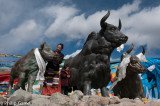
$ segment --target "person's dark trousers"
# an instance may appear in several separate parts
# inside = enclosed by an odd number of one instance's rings
[[[62,92],[62,94],[67,95],[68,95],[68,89],[69,91],[68,86],[62,86],[61,90]]]

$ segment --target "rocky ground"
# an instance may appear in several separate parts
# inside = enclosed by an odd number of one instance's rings
[[[118,97],[114,96],[109,98],[110,97],[101,97],[96,95],[86,96],[80,91],[74,91],[74,92],[71,97],[67,96],[66,96],[60,93],[56,93],[50,96],[39,95],[35,94],[31,94],[23,90],[19,89],[12,95],[8,98],[5,96],[0,96],[0,106],[36,106],[160,106],[160,100],[151,101],[146,103],[146,104],[139,99],[130,99],[126,98],[120,99]]]

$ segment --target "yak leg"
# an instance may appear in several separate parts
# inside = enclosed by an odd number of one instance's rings
[[[101,93],[103,97],[109,97],[109,95],[106,87],[102,87],[101,89]]]
[[[15,78],[11,75],[10,74],[9,86],[8,84],[7,96],[10,96],[12,93],[12,89]]]
[[[142,86],[140,92],[140,94],[138,94],[138,98],[142,100],[144,102],[142,98],[145,98],[145,93],[143,85]]]
[[[30,75],[28,79],[28,87],[27,91],[31,93],[33,93],[33,88],[32,88],[35,81],[36,80],[36,76]]]
[[[145,98],[145,94],[144,89],[143,87],[142,90],[141,98]]]
[[[91,95],[91,81],[86,81],[85,80],[84,85],[83,91],[84,95]]]
[[[41,94],[43,89],[43,84],[40,84],[39,94]]]
[[[103,86],[101,89],[101,93],[103,97],[109,97],[109,96],[106,86]],[[106,84],[108,85],[108,83],[109,83],[111,78],[110,73],[108,75]]]
[[[38,71],[36,68],[35,70],[31,70],[29,73],[28,82],[28,86],[27,91],[31,93],[33,93],[33,85],[36,79]]]
[[[20,74],[18,78],[18,82],[14,88],[14,90],[16,90],[20,88],[21,86],[22,88],[22,84],[23,84],[25,80],[25,75],[27,75],[23,72],[21,73]]]

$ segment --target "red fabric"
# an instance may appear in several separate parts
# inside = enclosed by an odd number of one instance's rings
[[[5,81],[9,82],[10,74],[1,74],[0,77],[0,82]]]
[[[40,94],[45,95],[51,95],[57,92],[61,93],[61,81],[59,76],[59,83],[58,87],[44,86],[43,87],[42,93]]]
[[[7,95],[7,93],[5,91],[4,93],[0,93],[0,95]]]
[[[113,82],[112,74],[110,72],[111,80],[112,84]]]
[[[9,82],[10,78],[10,74],[0,74],[0,83],[1,83],[5,81],[5,82]],[[4,92],[1,92],[0,95],[6,95],[7,94],[5,90]],[[18,79],[15,79],[14,84],[15,85],[18,81]],[[8,89],[8,86],[7,87]]]
[[[9,82],[10,78],[10,74],[0,74],[0,83],[4,81]],[[18,79],[15,79],[15,82],[18,82]]]

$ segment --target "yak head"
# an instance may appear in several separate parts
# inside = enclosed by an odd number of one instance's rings
[[[47,45],[45,41],[44,43],[40,45],[39,50],[42,57],[45,61],[51,61],[55,59],[56,58],[56,54],[52,51],[52,48],[48,45]]]
[[[128,64],[126,73],[127,72],[128,73],[132,73],[133,72],[138,74],[143,73],[147,72],[146,71],[146,68],[140,63],[143,61],[140,61],[139,57],[138,57],[135,55],[131,55],[130,58],[130,62]],[[121,61],[131,52],[134,47],[133,43],[132,45],[129,50],[128,50],[124,53],[123,53],[121,57]],[[142,47],[143,49],[142,54],[144,55],[145,54],[145,50],[143,45]]]
[[[102,18],[100,22],[101,28],[100,34],[103,36],[104,36],[105,39],[110,42],[115,44],[116,46],[117,47],[118,47],[122,44],[126,43],[128,39],[129,38],[120,31],[122,26],[120,18],[119,21],[119,26],[118,27],[107,23],[105,22],[109,16],[110,15],[110,11],[108,9],[108,13]]]

